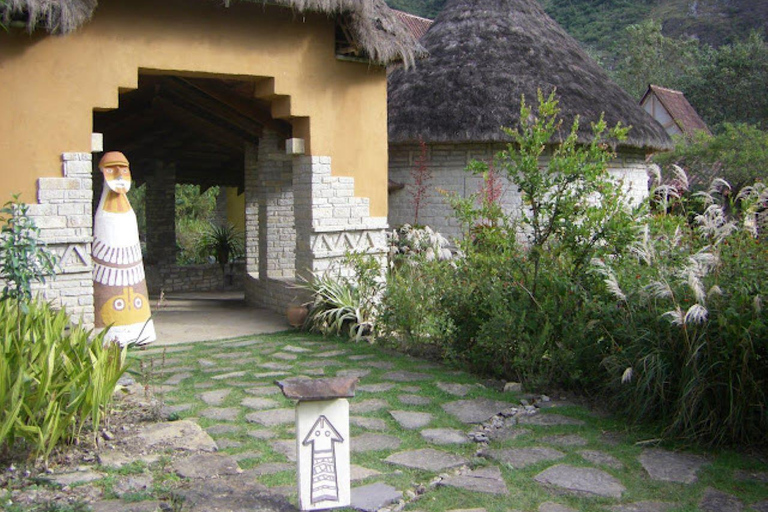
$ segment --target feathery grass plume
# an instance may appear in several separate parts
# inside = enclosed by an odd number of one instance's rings
[[[675,185],[678,190],[683,191],[689,191],[689,182],[687,174],[684,169],[677,165],[673,163],[672,168],[674,176],[673,185]]]
[[[627,367],[624,371],[622,375],[621,380],[622,384],[628,383],[631,382],[633,375],[633,368],[631,367]]]
[[[698,226],[698,230],[704,235],[714,239],[718,244],[724,238],[732,234],[737,228],[736,224],[732,221],[728,220],[722,206],[717,204],[710,204],[703,213],[695,216],[694,219]]]
[[[762,299],[760,295],[756,295],[753,300],[753,308],[756,313],[761,313],[763,309],[763,303]]]
[[[674,325],[685,325],[685,315],[682,310],[678,305],[674,310],[667,311],[660,316],[663,318],[668,318],[670,322]]]
[[[719,285],[713,285],[709,290],[707,293],[707,298],[713,297],[716,296],[722,296],[723,292]]]
[[[721,178],[715,178],[710,185],[708,192],[712,195],[716,194],[723,195],[727,189],[729,193],[732,189],[731,185],[725,180]]]
[[[706,321],[708,315],[708,311],[703,305],[699,304],[693,304],[687,311],[683,320],[684,324],[700,324]]]
[[[655,298],[660,299],[673,298],[674,294],[672,289],[670,285],[665,279],[654,281],[644,287],[643,290],[651,296]]]
[[[627,301],[627,296],[622,290],[615,274],[604,262],[594,257],[591,261],[593,270],[604,278],[604,282],[609,292],[616,298],[621,301]]]
[[[651,266],[655,258],[655,250],[650,233],[650,228],[648,224],[645,224],[639,227],[641,236],[630,246],[630,253],[635,255],[647,265]]]

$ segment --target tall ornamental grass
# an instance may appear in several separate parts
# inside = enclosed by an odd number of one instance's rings
[[[635,421],[658,422],[666,435],[707,444],[764,443],[768,425],[768,311],[765,304],[768,294],[768,244],[765,233],[759,233],[755,215],[758,203],[768,198],[764,186],[746,187],[737,195],[724,180],[715,180],[709,191],[692,195],[687,192],[687,179],[679,168],[674,186],[664,185],[654,190],[655,213],[638,226],[638,236],[626,258],[594,262],[596,272],[603,277],[605,290],[613,298],[605,301],[603,329],[612,346],[603,363],[610,375],[606,390],[616,409]]]
[[[29,449],[32,454],[47,459],[56,447],[80,437],[86,429],[95,435],[111,401],[118,380],[126,369],[125,350],[114,344],[105,345],[102,333],[89,340],[90,332],[78,326],[70,327],[68,315],[63,311],[54,311],[48,304],[40,302],[28,302],[25,308],[18,308],[14,300],[1,300],[0,305],[0,451],[14,448]]]

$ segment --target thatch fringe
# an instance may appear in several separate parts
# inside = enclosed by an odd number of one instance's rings
[[[69,1],[57,0],[4,0],[0,5],[0,17],[6,24],[16,17],[25,16],[27,23],[27,29],[31,32],[38,26],[42,26],[50,33],[64,34],[75,30],[90,19],[97,5],[97,0],[73,0]]]
[[[590,123],[598,120],[602,112],[610,127],[618,122],[633,127],[624,146],[655,150],[672,148],[671,140],[664,130],[589,57],[579,44],[547,15],[536,0],[450,0],[421,41],[429,53],[414,69],[393,71],[389,78],[389,143],[411,143],[422,139],[428,142],[502,142],[509,140],[499,127],[517,125],[523,94],[528,104],[535,103],[538,89],[547,95],[556,87],[562,117],[568,127],[577,115],[581,117],[580,141],[586,142],[592,139]]]
[[[300,12],[317,12],[333,16],[345,14],[349,15],[349,24],[357,42],[370,60],[380,64],[387,64],[401,60],[408,68],[425,52],[407,28],[388,7],[384,0],[242,0],[258,3],[284,6]],[[77,29],[89,20],[98,4],[98,0],[4,0],[0,5],[0,18],[7,23],[15,17],[25,16],[29,32],[40,26],[52,34],[66,34]],[[229,4],[231,0],[225,0],[225,5]]]

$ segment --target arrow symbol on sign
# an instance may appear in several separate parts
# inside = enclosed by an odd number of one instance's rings
[[[312,451],[312,472],[311,503],[315,504],[324,501],[339,501],[339,493],[336,464],[335,444],[343,442],[343,438],[336,429],[325,416],[321,414],[301,444],[304,446],[311,445]]]

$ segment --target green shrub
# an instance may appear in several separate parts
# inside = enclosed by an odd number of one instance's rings
[[[768,391],[768,317],[763,309],[768,290],[768,243],[753,236],[751,205],[756,198],[755,188],[735,207],[725,183],[719,180],[719,187],[701,195],[705,207],[699,213],[682,211],[676,214],[661,212],[647,219],[633,248],[633,256],[612,261],[598,262],[597,268],[614,300],[606,300],[604,327],[613,347],[603,362],[610,375],[607,393],[616,408],[633,421],[658,422],[667,435],[707,444],[721,444],[763,442],[768,426],[766,395]],[[676,203],[684,205],[687,198],[683,197]]]
[[[3,300],[0,304],[0,448],[10,448],[20,441],[35,454],[47,458],[55,447],[61,443],[71,441],[80,436],[87,423],[95,433],[111,400],[117,381],[125,370],[125,351],[117,345],[103,345],[103,334],[89,339],[90,332],[78,326],[72,328],[65,311],[54,311],[48,304],[36,302],[29,303],[26,308],[18,308],[13,301]]]

